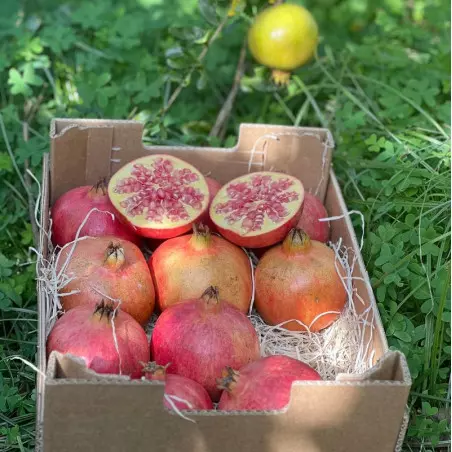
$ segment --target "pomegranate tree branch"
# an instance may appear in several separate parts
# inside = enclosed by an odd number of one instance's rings
[[[210,137],[218,137],[222,139],[226,133],[227,123],[231,114],[238,91],[240,86],[240,82],[244,72],[246,53],[247,39],[245,38],[243,42],[234,78],[234,82],[229,94],[222,107],[217,117],[216,121],[209,134]]]
[[[196,63],[190,69],[182,81],[175,90],[168,101],[168,102],[161,112],[161,116],[165,115],[174,103],[179,95],[182,91],[184,87],[184,81],[192,76],[193,72],[197,69],[198,65],[205,57],[212,43],[215,41],[222,31],[229,17],[226,15],[217,27],[204,48],[199,55]]]

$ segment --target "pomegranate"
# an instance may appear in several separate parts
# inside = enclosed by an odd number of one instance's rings
[[[195,298],[208,286],[217,286],[223,298],[231,303],[245,314],[249,309],[252,293],[252,277],[249,259],[243,250],[220,237],[210,234],[208,228],[201,226],[195,226],[193,234],[173,238],[166,241],[158,247],[149,260],[149,265],[153,279],[156,292],[156,301],[161,311],[181,300]]]
[[[297,223],[301,214],[304,196],[304,189],[302,184],[298,179],[282,173],[270,172],[258,172],[236,178],[223,186],[214,198],[210,208],[210,217],[220,233],[228,240],[240,246],[252,248],[259,248],[272,245],[282,240]]]
[[[319,199],[313,195],[307,192],[305,193],[304,204],[302,214],[298,222],[297,227],[305,231],[311,239],[326,243],[329,239],[330,229],[330,221],[320,222],[319,219],[328,217],[328,213],[326,209]]]
[[[155,361],[162,366],[170,363],[167,369],[168,373],[181,375],[196,381],[206,389],[213,400],[217,401],[220,395],[220,391],[216,385],[216,380],[225,366],[240,368],[244,365],[259,358],[259,344],[257,334],[247,316],[242,313],[228,302],[219,299],[218,289],[214,287],[209,287],[200,298],[183,301],[165,310],[157,320],[151,339],[151,353]]]
[[[179,410],[208,410],[213,409],[213,405],[209,395],[202,385],[188,378],[174,374],[166,374],[166,366],[157,365],[155,362],[151,362],[144,367],[145,378],[149,380],[157,380],[165,382],[165,395],[173,396],[172,401]],[[169,401],[165,399],[164,404],[166,408],[171,409],[173,408]]]
[[[51,209],[52,223],[52,240],[55,245],[63,246],[66,244],[75,240],[77,231],[89,213],[94,207],[100,211],[93,211],[89,216],[85,224],[80,232],[79,237],[90,236],[104,236],[109,235],[124,239],[139,244],[140,240],[130,227],[121,222],[117,211],[112,204],[107,195],[107,187],[105,179],[101,179],[95,186],[82,186],[71,190],[62,195],[55,203]]]
[[[198,222],[203,224],[210,228],[211,231],[216,231],[215,226],[210,218],[209,211],[210,206],[214,198],[220,189],[222,185],[216,180],[210,177],[205,177],[208,186],[209,192],[209,203],[207,211],[202,215]]]
[[[193,223],[197,221],[207,210],[209,202],[209,191],[207,183],[203,175],[191,165],[175,157],[167,155],[150,155],[128,163],[113,175],[110,181],[108,190],[111,201],[115,207],[123,216],[126,221],[132,225],[139,235],[150,238],[159,239],[165,239],[175,237],[189,231]]]
[[[225,368],[222,374],[223,378],[218,380],[219,388],[223,390],[219,403],[218,408],[225,411],[244,410],[277,410],[282,409],[289,405],[292,383],[296,381],[322,380],[319,374],[307,364],[287,356],[277,355],[266,357],[246,365],[238,371],[234,370],[230,367]]]
[[[149,349],[147,337],[142,327],[128,314],[119,310],[115,312],[113,304],[102,301],[94,308],[90,306],[79,306],[69,311],[57,320],[47,340],[47,355],[54,351],[69,354],[82,358],[85,362],[87,367],[100,374],[117,374],[128,375],[134,378],[139,378],[142,374],[142,362],[149,361]],[[117,337],[115,345],[114,333]]]
[[[344,274],[342,267],[338,265],[341,275],[336,270],[334,252],[323,243],[316,241],[311,241],[306,233],[299,229],[292,229],[282,244],[272,248],[261,258],[256,268],[255,281],[255,307],[267,323],[274,325],[294,319],[300,321],[309,328],[311,332],[316,332],[332,324],[339,316],[346,303],[347,294],[341,279]],[[307,330],[300,323],[293,321],[282,326],[289,330]]]
[[[155,294],[152,279],[145,259],[139,248],[130,242],[112,237],[98,237],[96,238],[87,238],[77,243],[73,250],[73,245],[67,245],[61,250],[57,263],[57,272],[59,273],[69,257],[68,263],[64,270],[64,274],[73,278],[60,292],[62,307],[66,311],[82,304],[95,305],[105,296],[115,300],[121,300],[120,308],[129,314],[142,325],[148,321],[153,311],[155,303]]]

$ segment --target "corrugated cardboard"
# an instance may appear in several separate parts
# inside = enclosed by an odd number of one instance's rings
[[[72,357],[52,354],[47,366],[45,352],[45,305],[40,291],[39,367],[47,376],[40,376],[38,383],[38,450],[49,452],[139,451],[168,452],[228,452],[233,451],[260,452],[391,452],[400,448],[406,426],[405,407],[411,382],[404,355],[396,352],[389,352],[381,322],[350,219],[346,214],[344,219],[332,222],[332,240],[343,239],[345,245],[353,249],[358,258],[354,273],[358,296],[354,301],[359,312],[371,306],[373,313],[373,323],[366,328],[367,337],[372,338],[372,368],[363,375],[339,375],[335,382],[301,382],[293,386],[290,406],[281,412],[239,413],[202,412],[190,415],[195,424],[165,410],[163,406],[163,385],[153,382],[132,381],[118,376],[99,376],[86,369],[80,361]],[[50,163],[46,158],[43,173],[42,224],[45,230],[49,224],[49,206],[64,192],[79,185],[94,184],[100,177],[108,177],[127,162],[151,153],[166,153],[175,155],[193,164],[203,173],[209,172],[222,183],[250,171],[269,170],[284,171],[301,179],[306,189],[318,195],[324,201],[330,216],[343,215],[347,211],[336,179],[330,165],[334,144],[329,130],[321,129],[245,124],[241,126],[237,145],[233,148],[165,147],[144,147],[142,143],[142,124],[130,121],[61,119],[52,122]],[[45,254],[47,248],[46,235],[41,234],[41,248]]]

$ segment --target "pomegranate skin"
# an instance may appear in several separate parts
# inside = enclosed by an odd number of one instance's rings
[[[209,286],[217,286],[224,300],[229,301],[243,313],[248,311],[250,304],[252,292],[252,277],[249,259],[243,250],[220,237],[210,234],[207,230],[202,231],[195,228],[194,234],[182,236],[167,240],[154,252],[148,261],[156,292],[157,305],[161,311],[180,301],[197,297]]]
[[[109,199],[106,190],[106,186],[102,185],[102,181],[94,187],[88,186],[83,186],[70,190],[57,199],[51,210],[52,224],[52,242],[56,245],[62,246],[75,240],[77,231],[80,226],[90,211],[94,208],[108,213],[93,211],[88,218],[78,237],[90,236],[94,237],[101,236],[113,236],[130,241],[138,245],[140,244],[140,239],[129,226],[120,221],[121,216]],[[114,214],[113,218],[109,213]]]
[[[216,381],[225,365],[240,368],[244,365],[259,358],[260,354],[257,334],[249,319],[229,303],[212,297],[189,300],[176,304],[164,311],[157,320],[151,339],[151,355],[156,362],[161,365],[168,365],[167,373],[181,375],[200,383],[207,391],[213,400],[217,402],[221,391],[217,388]]]
[[[319,219],[328,217],[328,213],[326,209],[319,199],[313,195],[306,192],[305,194],[303,211],[297,225],[297,228],[303,229],[311,239],[325,243],[329,240],[330,232],[330,222],[328,221],[320,222]]]
[[[67,311],[79,305],[88,305],[93,306],[102,300],[103,296],[107,296],[115,300],[121,300],[120,308],[129,314],[142,325],[148,321],[154,309],[155,301],[155,294],[153,282],[145,259],[139,248],[130,242],[107,236],[107,237],[86,238],[77,242],[68,264],[64,271],[67,276],[72,275],[76,277],[63,288],[60,293],[64,294],[79,291],[70,295],[65,295],[60,298],[63,309]],[[57,271],[60,271],[73,247],[71,243],[62,249],[58,258]]]
[[[300,321],[309,328],[311,332],[316,332],[331,325],[339,316],[345,305],[347,297],[346,291],[336,269],[334,252],[323,243],[311,240],[302,230],[293,230],[288,236],[285,241],[266,252],[257,265],[255,276],[255,304],[256,308],[264,320],[271,325],[275,325],[294,319]],[[300,331],[307,330],[297,322],[288,322],[281,326],[289,330]],[[342,267],[338,264],[341,276],[345,276]],[[335,312],[317,317],[330,311]]]
[[[98,312],[93,314],[94,310],[92,306],[79,306],[66,313],[57,320],[47,340],[47,355],[54,351],[81,357],[89,368],[100,374],[117,374],[128,375],[134,378],[139,378],[142,374],[142,362],[149,361],[149,349],[147,337],[142,327],[128,314],[118,310],[114,320],[115,330],[119,352],[122,360],[119,360],[118,352],[115,345],[111,320],[108,314],[103,316]]]
[[[174,374],[166,374],[166,372],[162,366],[155,366],[158,368],[162,368],[162,371],[158,370],[153,372],[145,372],[145,378],[149,380],[157,380],[165,382],[165,395],[174,396],[184,400],[185,402],[174,399],[172,399],[173,404],[180,410],[209,410],[213,409],[213,405],[209,395],[202,385],[188,378]],[[174,408],[165,397],[164,406],[170,410]]]
[[[309,381],[323,380],[317,372],[305,363],[283,355],[276,355],[263,358],[245,366],[237,372],[229,369],[223,373],[225,377],[219,385],[225,388],[219,402],[218,408],[225,411],[244,410],[279,410],[285,408],[289,403],[292,383],[296,381]]]

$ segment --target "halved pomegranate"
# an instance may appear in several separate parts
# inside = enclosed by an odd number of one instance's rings
[[[194,167],[181,159],[167,155],[150,155],[130,162],[115,173],[111,178],[108,189],[109,196],[113,204],[127,222],[131,224],[137,233],[142,236],[157,239],[163,239],[175,237],[189,231],[193,223],[197,221],[208,208],[209,200],[209,188],[203,175]]]
[[[301,214],[304,197],[304,188],[302,184],[297,178],[282,173],[272,172],[257,172],[236,178],[223,186],[219,191],[212,202],[210,209],[210,217],[221,234],[230,241],[238,245],[251,248],[259,248],[272,245],[282,240],[292,228],[296,225]]]

